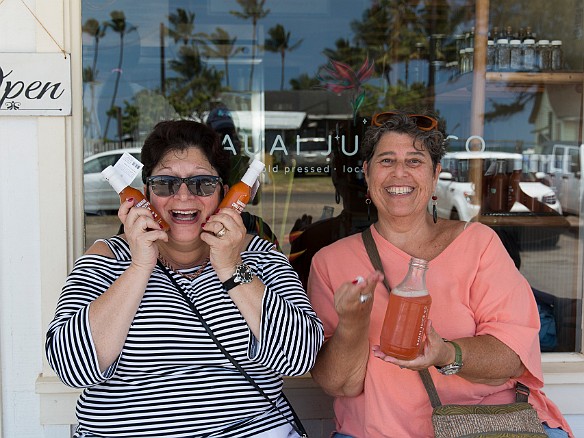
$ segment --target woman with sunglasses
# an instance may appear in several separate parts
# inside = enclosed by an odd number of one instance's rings
[[[438,218],[428,211],[441,168],[440,161],[444,153],[444,138],[436,118],[425,114],[412,114],[395,111],[375,115],[362,143],[363,168],[370,199],[377,209],[378,219],[369,229],[381,258],[384,273],[375,271],[366,250],[361,233],[340,240],[320,250],[313,258],[308,284],[309,297],[325,328],[325,341],[312,372],[313,378],[329,393],[335,397],[336,437],[433,437],[434,433],[431,418],[432,408],[418,371],[428,368],[444,404],[501,404],[515,402],[515,387],[517,380],[530,388],[529,402],[534,406],[549,436],[567,437],[570,429],[558,409],[541,391],[543,383],[538,337],[539,319],[536,304],[529,284],[516,268],[503,245],[493,230],[479,223],[468,223]],[[407,362],[388,356],[379,350],[381,330],[389,297],[388,291],[381,281],[384,276],[392,289],[405,277],[411,256],[430,261],[425,281],[432,300],[422,354]]]
[[[122,204],[118,214],[124,225],[125,234],[96,242],[76,263],[65,284],[53,320],[48,329],[46,348],[48,361],[66,385],[85,389],[77,404],[78,426],[75,437],[296,437],[298,426],[293,420],[293,413],[282,392],[282,375],[303,375],[312,367],[323,337],[322,325],[312,309],[299,280],[284,255],[269,242],[247,233],[241,217],[233,209],[216,210],[228,187],[223,183],[229,177],[229,154],[222,147],[214,130],[194,121],[168,121],[157,124],[142,147],[144,191],[151,204],[171,227],[168,232],[161,230],[147,209],[135,207],[132,201]]]

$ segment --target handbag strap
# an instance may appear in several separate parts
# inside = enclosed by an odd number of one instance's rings
[[[384,273],[383,267],[381,261],[376,245],[371,232],[370,228],[368,228],[362,232],[362,238],[369,257],[374,268]],[[432,407],[435,408],[441,406],[442,404],[430,373],[428,369],[418,371],[426,391],[430,399]],[[516,382],[516,402],[527,402],[530,391],[528,387],[519,382]],[[383,282],[389,293],[391,290],[384,275]]]
[[[372,235],[370,226],[361,233],[365,248],[373,266],[377,270],[384,273],[383,283],[388,292],[391,293],[391,289],[387,281],[382,264],[379,253]]]
[[[194,304],[189,298],[186,292],[171,274],[167,268],[158,260],[157,264],[167,276],[185,300],[210,337],[221,351],[234,366],[246,379],[272,406],[279,413],[288,421],[288,419],[273,400],[269,398],[267,394],[263,390],[244,369],[237,361],[225,348],[220,342],[206,322]],[[283,391],[281,393],[283,398],[288,405],[294,418],[294,422],[289,423],[302,438],[308,438],[307,432]]]

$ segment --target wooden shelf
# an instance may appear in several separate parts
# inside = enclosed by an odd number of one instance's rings
[[[536,73],[526,72],[486,72],[486,78],[487,82],[501,82],[509,84],[522,84],[531,85],[554,84],[582,84],[584,80],[584,73],[580,72],[540,72]]]
[[[558,215],[546,215],[524,214],[485,214],[478,217],[478,221],[489,226],[509,226],[532,227],[569,228],[570,224],[565,217]]]

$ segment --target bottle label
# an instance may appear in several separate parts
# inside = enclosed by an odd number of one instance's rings
[[[137,175],[142,171],[143,165],[140,161],[133,156],[127,152],[125,152],[113,167],[115,168],[118,173],[122,178],[126,184],[126,185],[130,185]]]
[[[141,199],[136,205],[136,207],[145,208],[149,210],[152,213],[153,217],[156,222],[161,223],[162,219],[151,207],[151,206],[150,202],[146,199]]]
[[[240,200],[239,199],[237,200],[231,204],[231,208],[232,208],[240,213],[242,213],[244,210],[246,206],[246,204]]]

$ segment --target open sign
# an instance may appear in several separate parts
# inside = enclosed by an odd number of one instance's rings
[[[27,115],[40,116],[65,116],[71,114],[71,81],[70,56],[65,57],[62,53],[1,53],[0,58],[0,116],[23,116]]]

